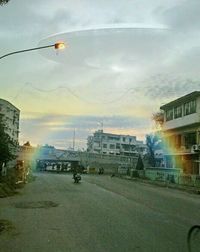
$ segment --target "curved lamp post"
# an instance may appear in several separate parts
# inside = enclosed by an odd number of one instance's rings
[[[0,56],[0,59],[10,56],[14,54],[17,54],[31,51],[44,49],[47,48],[53,47],[57,50],[64,49],[65,47],[65,46],[64,42],[57,42],[57,43],[49,45],[38,47],[27,49],[16,51],[6,54],[2,56]]]

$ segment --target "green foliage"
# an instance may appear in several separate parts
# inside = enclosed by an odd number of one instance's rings
[[[12,151],[16,146],[9,136],[5,131],[5,126],[3,122],[2,118],[0,118],[0,167],[2,167],[2,164],[14,159],[15,157],[15,155],[13,155],[13,151]]]
[[[0,5],[2,5],[6,4],[11,0],[0,0]]]

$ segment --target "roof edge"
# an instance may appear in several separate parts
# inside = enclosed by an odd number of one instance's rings
[[[180,103],[184,101],[191,100],[189,99],[195,98],[199,96],[200,96],[200,91],[194,91],[190,93],[176,99],[161,106],[160,109],[163,110],[166,108],[167,108]]]

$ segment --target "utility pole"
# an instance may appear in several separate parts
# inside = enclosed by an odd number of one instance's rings
[[[75,150],[75,129],[74,127],[73,138],[73,150]]]
[[[104,123],[103,125],[103,121],[102,119],[101,126],[101,132],[102,130],[101,135],[100,143],[101,145],[101,157],[102,159],[103,145],[103,138],[102,140],[103,136],[102,137],[103,133],[103,129]]]
[[[104,124],[102,120],[101,125],[102,133],[103,131]]]

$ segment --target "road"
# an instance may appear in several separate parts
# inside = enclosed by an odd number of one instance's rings
[[[20,194],[12,197],[0,199],[0,219],[9,220],[15,227],[8,232],[4,232],[0,234],[0,251],[5,252],[62,252],[71,251],[98,252],[153,251],[178,251],[182,252],[187,251],[186,237],[188,229],[195,224],[200,224],[200,196],[172,189],[163,188],[156,186],[103,175],[98,176],[94,175],[84,175],[81,184],[74,184],[72,180],[72,175],[45,173],[38,173],[36,180],[20,190]],[[193,251],[198,251],[199,246]]]

